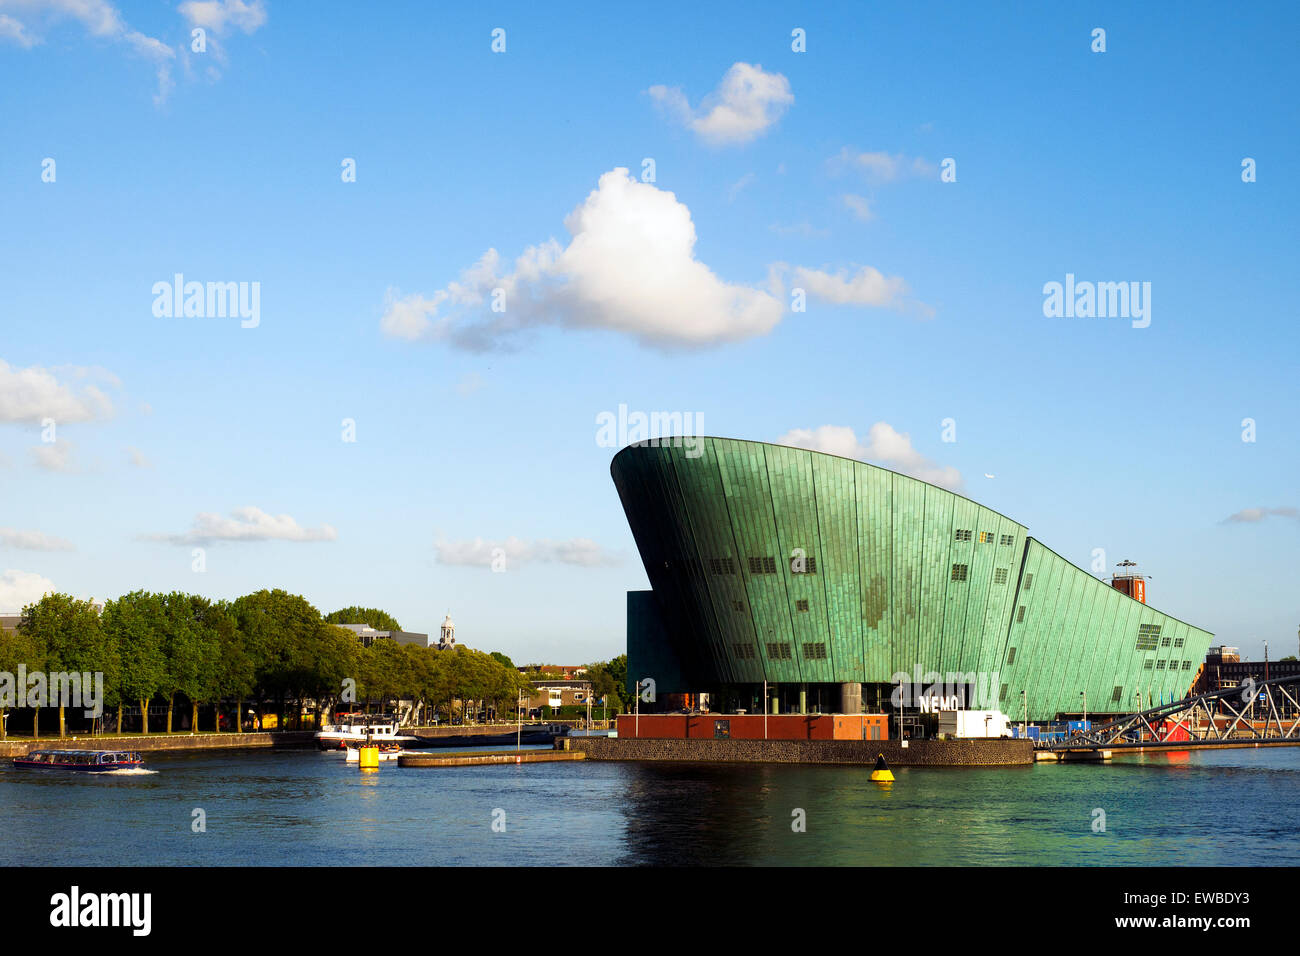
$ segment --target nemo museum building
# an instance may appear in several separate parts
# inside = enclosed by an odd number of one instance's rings
[[[689,706],[706,693],[713,712],[853,714],[898,709],[905,723],[910,691],[936,682],[960,688],[959,709],[999,710],[1018,721],[1125,713],[1185,697],[1197,677],[1213,635],[1148,606],[1143,577],[1129,572],[1104,582],[1059,556],[1012,519],[935,485],[862,462],[804,449],[720,437],[648,441],[621,449],[610,470],[652,588],[627,593],[628,683],[653,678],[657,708]]]

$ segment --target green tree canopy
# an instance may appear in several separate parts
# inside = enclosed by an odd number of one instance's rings
[[[352,606],[334,611],[325,616],[325,622],[332,624],[366,624],[377,630],[386,631],[402,631],[401,627],[395,618],[381,609]]]

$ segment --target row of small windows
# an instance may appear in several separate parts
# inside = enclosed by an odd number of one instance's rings
[[[766,643],[768,657],[773,660],[792,660],[792,645],[787,642]],[[809,660],[825,660],[828,656],[826,643],[821,642],[803,644],[803,658]],[[747,660],[754,660],[756,656],[755,647],[751,644],[743,644],[737,643],[732,646],[738,659]]]
[[[969,570],[969,565],[962,563],[953,563],[951,571],[951,580],[963,582],[968,580]],[[1008,578],[1008,569],[1004,568],[995,568],[994,581],[994,585],[1006,585]]]
[[[980,531],[978,539],[979,543],[992,543],[996,538],[1002,546],[1008,546],[1014,544],[1014,536],[1009,534],[996,535],[993,531]],[[973,533],[972,529],[954,529],[954,539],[959,542],[971,541]]]
[[[747,559],[750,574],[775,574],[777,570],[776,558],[769,556],[752,556]],[[735,560],[730,557],[708,558],[708,568],[713,575],[733,575],[737,574]],[[806,557],[802,559],[792,558],[790,562],[791,573],[817,573],[816,557]]]
[[[1175,660],[1153,660],[1149,659],[1144,662],[1144,670],[1150,670],[1154,669],[1159,670],[1176,670],[1180,669],[1184,671],[1190,670],[1192,666],[1192,661],[1182,661],[1180,666],[1180,662]]]
[[[1139,625],[1137,641],[1135,646],[1136,650],[1156,650],[1159,645],[1161,626],[1153,624],[1144,624]],[[1169,639],[1165,637],[1165,645],[1168,645]]]

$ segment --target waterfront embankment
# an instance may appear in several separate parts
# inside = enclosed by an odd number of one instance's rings
[[[0,742],[0,758],[21,756],[33,750],[119,750],[145,752],[191,750],[212,750],[261,748],[302,748],[315,745],[314,736],[311,731],[279,731],[275,732],[148,735],[43,737],[39,738],[11,738]]]
[[[847,765],[872,765],[881,754],[891,766],[905,767],[1000,766],[1033,765],[1033,741],[1011,739],[911,740],[905,748],[897,741],[865,740],[750,740],[728,739],[649,739],[594,737],[573,737],[557,741],[557,746],[584,753],[589,761],[645,761],[727,763],[777,763]]]

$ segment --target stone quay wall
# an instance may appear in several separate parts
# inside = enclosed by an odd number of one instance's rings
[[[21,756],[33,750],[117,750],[143,752],[178,750],[236,749],[253,748],[300,748],[314,746],[314,734],[308,730],[282,732],[183,734],[163,735],[95,736],[23,738],[11,738],[0,743],[0,758]]]
[[[584,752],[589,760],[619,760],[742,763],[783,763],[873,765],[878,755],[882,755],[891,767],[929,767],[1030,765],[1034,762],[1032,741],[1007,739],[911,740],[905,749],[898,741],[843,740],[648,739],[592,737],[558,739],[556,746]]]

